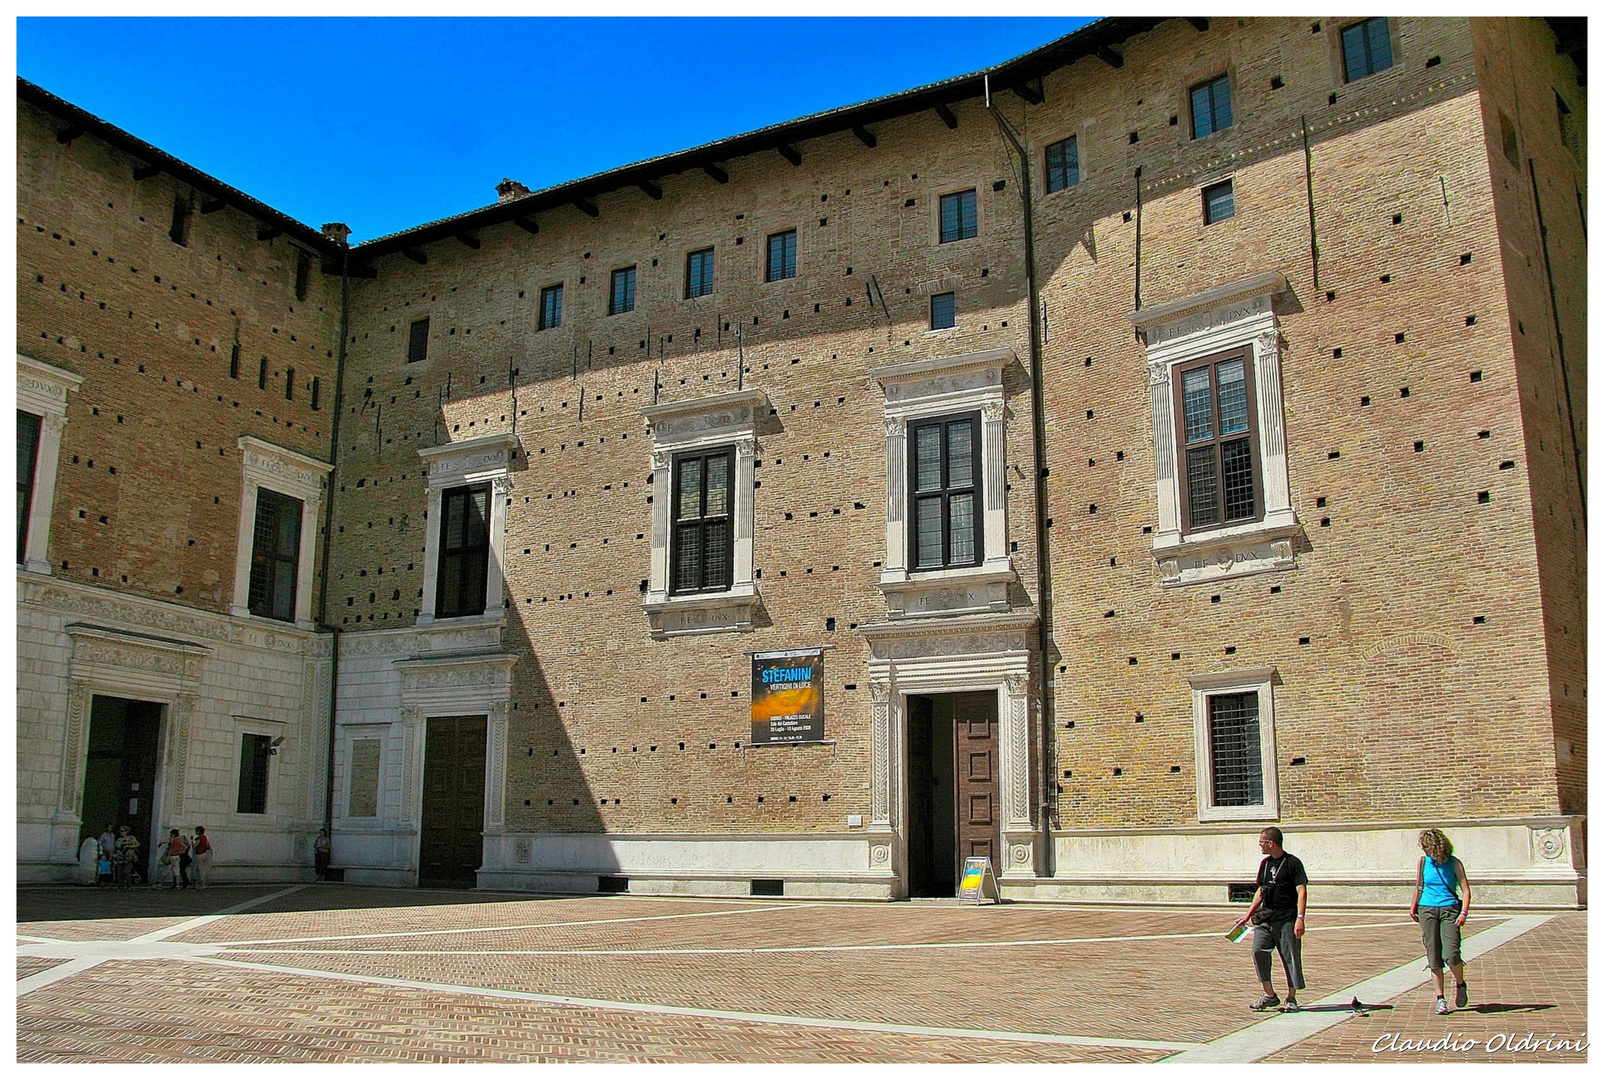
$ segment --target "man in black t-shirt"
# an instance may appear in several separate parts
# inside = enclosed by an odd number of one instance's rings
[[[1299,1011],[1296,992],[1305,987],[1301,959],[1301,940],[1304,935],[1308,880],[1301,860],[1282,849],[1282,832],[1274,826],[1260,832],[1259,844],[1264,856],[1258,870],[1256,892],[1247,914],[1237,925],[1254,924],[1253,959],[1264,994],[1249,1007],[1254,1011],[1263,1011],[1280,1006],[1283,1012]],[[1284,1006],[1272,986],[1270,954],[1279,951],[1289,990]]]

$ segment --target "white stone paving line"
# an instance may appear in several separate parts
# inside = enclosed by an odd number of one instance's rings
[[[165,940],[174,936],[302,890],[307,885],[296,885],[237,904],[214,913],[197,917],[127,940],[66,941],[46,938],[30,938],[31,944],[17,946],[17,956],[68,957],[68,962],[17,980],[16,996],[20,997],[113,959],[192,958],[197,947]]]
[[[1160,1050],[1186,1050],[1200,1045],[1188,1042],[1126,1039],[964,1028],[933,1027],[791,1015],[758,1013],[597,999],[470,986],[379,976],[373,976],[231,960],[207,955],[196,959],[214,965],[294,975],[304,977],[419,990],[434,993],[451,993],[580,1008],[812,1028],[1029,1043]]]
[[[1252,1063],[1294,1045],[1355,1015],[1348,1011],[1311,1012],[1306,1002],[1304,1011],[1292,1014],[1280,1014],[1197,1047],[1169,1057],[1164,1062],[1193,1063]],[[1423,956],[1391,970],[1338,991],[1315,1002],[1314,1006],[1347,1005],[1354,999],[1373,1005],[1390,1001],[1425,983],[1431,976],[1422,968]],[[1462,957],[1467,963],[1552,920],[1554,914],[1515,916],[1462,941]]]

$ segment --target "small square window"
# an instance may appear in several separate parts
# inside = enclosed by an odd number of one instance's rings
[[[794,278],[797,272],[797,234],[795,229],[769,235],[766,281],[775,281]]]
[[[563,299],[563,285],[559,284],[542,288],[540,296],[540,305],[538,321],[538,330],[545,330],[560,327],[562,319]]]
[[[711,248],[688,253],[686,267],[686,298],[693,298],[709,295],[713,292],[714,282],[714,252]]]
[[[1202,192],[1204,221],[1206,225],[1229,219],[1234,216],[1234,195],[1232,181],[1228,180],[1202,188]]]
[[[423,361],[427,358],[427,351],[430,321],[428,317],[412,322],[410,328],[407,358],[408,363]]]
[[[1340,32],[1346,82],[1351,82],[1394,66],[1387,18],[1371,18],[1346,27]]]
[[[1047,190],[1049,194],[1079,183],[1078,145],[1076,137],[1071,137],[1049,144],[1045,149],[1046,180]]]
[[[1190,89],[1190,96],[1194,138],[1202,138],[1216,131],[1231,127],[1232,121],[1229,82],[1228,76],[1222,75]]]
[[[955,293],[951,292],[932,295],[930,301],[930,330],[936,330],[955,327]]]
[[[948,243],[978,236],[978,222],[975,189],[940,196],[940,243]]]
[[[633,311],[635,307],[636,291],[636,268],[632,266],[612,271],[609,299],[608,314],[613,315]]]

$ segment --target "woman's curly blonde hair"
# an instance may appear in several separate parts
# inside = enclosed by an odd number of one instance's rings
[[[1443,863],[1452,858],[1453,846],[1448,837],[1440,829],[1426,829],[1419,832],[1419,843],[1422,850],[1437,863]]]

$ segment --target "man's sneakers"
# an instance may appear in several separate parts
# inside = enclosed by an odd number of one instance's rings
[[[1448,1015],[1450,1010],[1444,997],[1440,996],[1436,998],[1435,1011],[1436,1015]]]
[[[1276,1008],[1282,1004],[1278,996],[1273,993],[1269,993],[1264,995],[1250,1006],[1250,1010],[1256,1012],[1262,1012]]]
[[[1467,1007],[1468,1003],[1468,984],[1465,982],[1459,982],[1456,987],[1455,998],[1455,1006],[1462,1009]]]

